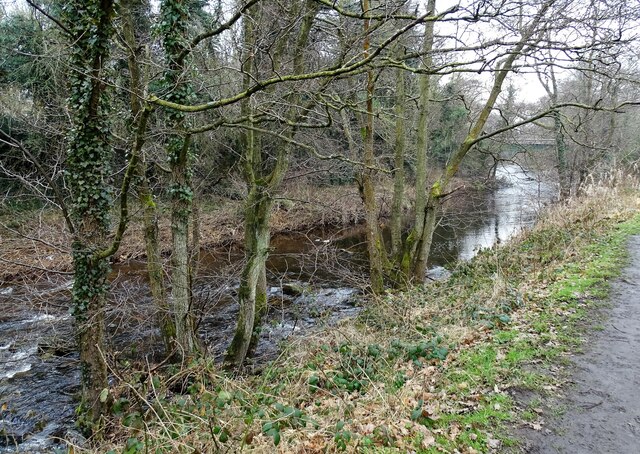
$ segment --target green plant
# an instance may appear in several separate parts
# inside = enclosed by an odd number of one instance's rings
[[[349,430],[345,429],[345,421],[340,421],[336,424],[335,431],[334,442],[336,443],[336,447],[341,451],[345,451],[353,436],[353,435]]]
[[[271,412],[271,420],[262,424],[262,431],[264,434],[273,438],[274,445],[278,445],[281,440],[281,430],[286,427],[297,428],[302,428],[307,426],[309,419],[301,410],[294,407],[284,405],[280,403],[275,403]]]

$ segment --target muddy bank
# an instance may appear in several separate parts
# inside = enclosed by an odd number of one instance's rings
[[[54,209],[26,214],[1,220],[7,228],[0,227],[0,285],[17,281],[42,279],[49,272],[67,273],[71,270],[70,238],[61,216]],[[358,224],[363,218],[362,206],[356,187],[346,186],[315,188],[302,186],[290,188],[283,194],[282,198],[296,201],[289,203],[276,203],[272,216],[271,229],[274,235],[281,233],[302,232],[325,227],[350,226]],[[240,244],[243,239],[242,200],[218,198],[206,200],[199,209],[200,241],[203,250],[208,251]],[[145,250],[141,210],[134,207],[131,211],[131,221],[118,252],[112,259],[114,263],[125,263],[132,260],[144,260]],[[171,240],[170,215],[160,216],[159,229],[159,239],[164,257],[169,257]],[[161,214],[167,209],[162,202],[157,202]]]
[[[640,361],[640,237],[636,236],[629,241],[629,248],[632,260],[619,279],[613,284],[610,299],[611,308],[607,312],[602,331],[592,331],[584,344],[584,351],[570,359],[572,364],[569,374],[569,386],[565,395],[549,404],[550,410],[562,413],[558,418],[547,420],[540,430],[522,429],[521,433],[525,440],[523,444],[525,452],[547,454],[635,453],[640,452]]]

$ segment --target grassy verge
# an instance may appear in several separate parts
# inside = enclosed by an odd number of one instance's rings
[[[213,365],[204,361],[184,368],[135,370],[120,365],[121,385],[112,392],[116,403],[109,437],[96,448],[100,452],[206,452],[250,450],[256,452],[457,452],[466,453],[495,452],[518,444],[508,436],[510,425],[521,422],[539,426],[540,409],[534,400],[523,410],[514,405],[513,392],[528,389],[550,393],[561,384],[555,370],[569,352],[579,348],[580,338],[593,317],[594,309],[607,293],[607,283],[625,264],[625,239],[640,232],[639,201],[636,191],[606,189],[597,191],[569,205],[549,210],[534,230],[497,249],[485,251],[470,263],[461,264],[448,281],[369,301],[358,318],[288,343],[281,357],[258,375],[234,377],[222,373]]]

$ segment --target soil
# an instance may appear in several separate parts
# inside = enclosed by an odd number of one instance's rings
[[[572,358],[571,379],[572,385],[563,398],[553,404],[561,415],[534,429],[523,429],[519,435],[524,438],[523,446],[526,453],[598,454],[612,453],[621,454],[640,453],[640,236],[631,237],[628,245],[632,263],[623,271],[622,277],[613,283],[611,291],[611,305],[602,331],[595,333],[587,342],[583,353]]]

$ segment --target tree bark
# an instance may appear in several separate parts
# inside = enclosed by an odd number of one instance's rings
[[[364,147],[363,160],[366,167],[362,170],[360,185],[360,190],[365,212],[367,244],[370,268],[370,283],[372,292],[379,293],[384,292],[385,260],[387,255],[380,230],[378,215],[378,206],[376,198],[374,179],[375,175],[374,124],[374,118],[373,101],[375,85],[373,70],[369,69],[366,73],[367,80],[366,91],[366,111],[364,129]],[[370,39],[369,33],[370,25],[370,19],[364,19],[364,26],[365,39],[364,44],[364,58],[369,57]],[[363,13],[368,14],[370,9],[369,0],[363,0],[362,5]]]
[[[98,231],[90,228],[79,234],[74,246],[74,273],[73,302],[76,332],[80,356],[81,384],[81,397],[79,425],[87,434],[99,430],[101,417],[107,414],[111,406],[112,400],[108,394],[106,399],[101,398],[103,390],[108,389],[108,369],[105,356],[105,310],[108,285],[107,277],[110,269],[108,260],[104,259],[97,261],[93,260],[92,243],[103,245],[107,242],[103,235],[95,236]]]
[[[167,152],[171,173],[171,221],[172,243],[171,269],[172,289],[170,302],[174,318],[176,345],[183,359],[188,359],[201,353],[200,344],[195,331],[195,322],[191,304],[191,276],[189,242],[189,229],[192,212],[193,190],[191,182],[192,164],[191,136],[176,132],[184,127],[186,122],[185,113],[178,110],[169,110],[167,116],[170,124],[175,130],[168,140]],[[161,24],[159,28],[162,34],[164,48],[168,61],[168,65],[164,75],[164,85],[170,99],[177,102],[189,102],[193,96],[192,88],[185,74],[186,38],[190,24],[187,0],[164,0],[161,5]]]
[[[264,280],[266,260],[268,256],[270,237],[269,217],[272,203],[271,198],[259,185],[254,185],[249,192],[245,207],[245,249],[246,263],[242,275],[238,295],[240,310],[236,330],[224,362],[233,367],[239,367],[246,357],[252,343],[256,321],[257,314],[267,306],[266,284]]]
[[[405,178],[404,166],[405,162],[406,135],[405,124],[405,110],[406,98],[405,87],[406,83],[404,70],[401,67],[396,74],[396,98],[395,113],[396,117],[395,132],[394,167],[393,173],[394,181],[394,185],[391,215],[391,255],[396,263],[401,259],[402,249],[403,206],[404,200]]]
[[[172,190],[171,205],[171,221],[172,243],[171,267],[172,289],[171,297],[172,311],[174,316],[176,343],[182,357],[187,358],[193,357],[199,353],[200,347],[195,330],[195,320],[191,305],[191,276],[189,242],[189,232],[192,198],[188,151],[190,144],[190,135],[182,139],[172,139],[182,141],[183,150],[179,155],[177,160],[172,160],[171,171]]]
[[[569,171],[566,158],[566,145],[563,130],[563,126],[560,111],[554,110],[552,114],[554,122],[554,134],[559,182],[560,192],[559,194],[560,200],[565,200],[569,198],[571,193],[570,180],[568,173]]]
[[[428,224],[430,217],[436,215],[430,212],[435,208],[429,205],[429,196],[427,188],[427,170],[429,131],[428,127],[429,101],[431,93],[431,76],[423,73],[420,77],[417,133],[416,182],[415,187],[416,191],[415,214],[414,226],[409,235],[405,249],[408,256],[403,259],[403,271],[407,276],[422,282],[426,271],[426,256],[429,252],[431,241],[427,233],[430,228]],[[425,30],[422,49],[423,55],[423,69],[429,70],[433,63],[431,53],[433,49],[435,24],[429,21],[425,26]],[[428,0],[427,10],[433,13],[436,7],[436,0]]]
[[[158,233],[158,218],[157,207],[153,199],[153,195],[147,176],[147,161],[142,150],[146,128],[146,123],[150,113],[144,110],[150,108],[142,105],[142,101],[145,97],[146,80],[140,62],[143,55],[143,47],[139,45],[138,35],[149,35],[149,24],[145,17],[141,17],[139,9],[146,4],[143,0],[128,0],[123,3],[121,13],[123,21],[123,35],[129,51],[128,64],[131,81],[130,93],[131,91],[130,104],[133,124],[138,124],[135,140],[134,147],[139,149],[142,155],[137,171],[138,175],[138,198],[143,210],[143,221],[145,248],[147,259],[147,271],[152,300],[157,312],[157,322],[165,348],[166,353],[170,354],[175,346],[175,326],[167,298]]]
[[[140,170],[140,183],[138,189],[139,199],[143,208],[143,220],[145,247],[147,259],[147,271],[152,299],[157,312],[156,318],[166,352],[169,356],[175,347],[176,337],[176,329],[170,306],[167,297],[159,238],[158,215],[157,210],[146,174],[146,162],[143,161]]]
[[[270,215],[274,194],[279,187],[289,166],[291,144],[287,141],[280,149],[271,172],[265,171],[260,136],[252,127],[249,119],[245,136],[244,176],[248,189],[248,196],[245,206],[245,251],[246,263],[241,278],[239,293],[240,311],[234,336],[225,358],[225,363],[230,367],[239,367],[244,361],[249,351],[257,345],[260,317],[267,307],[266,276],[266,262],[268,255],[270,239]],[[293,54],[294,74],[301,74],[304,69],[304,53],[318,8],[315,2],[306,1],[305,5],[306,9],[295,43]],[[256,70],[254,66],[256,38],[253,21],[249,18],[244,23],[244,40],[245,50],[248,54],[243,63],[244,86],[248,87],[252,82],[252,75]],[[300,95],[294,92],[288,99],[291,106],[285,117],[293,124],[300,118],[296,107],[300,101]],[[241,103],[242,116],[249,118],[253,114],[248,98]],[[277,71],[285,44],[280,42],[279,50],[271,61]],[[286,135],[290,140],[294,137],[296,129],[293,125],[288,130]]]

